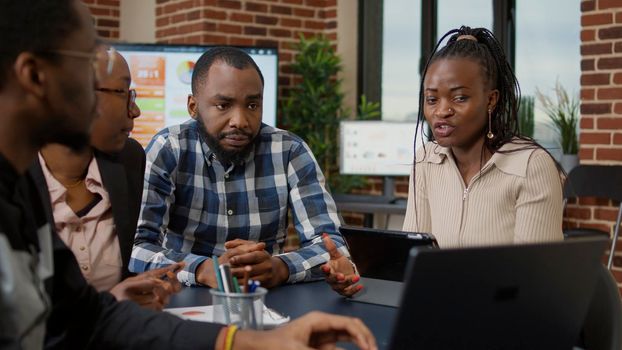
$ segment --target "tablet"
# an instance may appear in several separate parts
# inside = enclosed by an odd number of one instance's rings
[[[356,266],[361,279],[360,283],[364,289],[350,299],[354,301],[395,307],[399,305],[405,272],[409,256],[410,249],[414,247],[427,248],[437,248],[438,246],[435,238],[430,234],[345,226],[341,226],[340,232],[344,238],[352,259]]]

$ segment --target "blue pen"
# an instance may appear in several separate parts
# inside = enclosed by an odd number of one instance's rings
[[[249,287],[248,288],[248,293],[254,293],[260,284],[260,282],[258,281],[253,280],[249,279],[248,282]],[[254,302],[253,302],[250,309],[251,313],[251,318],[253,327],[256,328],[257,326],[257,316],[255,311]],[[263,313],[260,313],[261,317],[263,317]]]
[[[220,271],[219,267],[218,258],[216,255],[213,255],[212,258],[213,262],[213,266],[215,273],[217,282],[218,290],[219,291],[224,291],[224,289],[221,274],[220,276]]]
[[[260,286],[260,282],[258,281],[253,280],[249,280],[249,293],[254,293],[259,286]]]

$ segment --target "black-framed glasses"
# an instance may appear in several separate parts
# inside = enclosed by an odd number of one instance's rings
[[[131,109],[133,104],[137,101],[136,100],[137,94],[135,89],[131,89],[127,90],[123,89],[117,89],[102,87],[98,87],[94,90],[101,92],[110,93],[112,94],[123,95],[127,94],[127,105],[128,109]]]

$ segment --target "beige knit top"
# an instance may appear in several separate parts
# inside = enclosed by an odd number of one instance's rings
[[[562,217],[563,213],[560,175],[551,157],[543,149],[527,149],[506,153],[496,152],[477,174],[465,185],[449,148],[442,147],[437,144],[429,142],[416,153],[416,193],[413,187],[413,177],[411,173],[407,210],[403,230],[410,231],[432,233],[437,239],[440,247],[456,247],[493,245],[562,240]],[[504,151],[526,147],[518,141],[502,146],[500,150]]]

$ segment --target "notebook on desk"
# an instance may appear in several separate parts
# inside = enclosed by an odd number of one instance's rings
[[[412,249],[402,299],[388,350],[410,349],[572,349],[578,338],[592,295],[601,258],[607,243],[606,239],[578,239],[555,243],[461,249],[431,250]]]
[[[349,300],[382,305],[398,307],[402,290],[404,276],[411,248],[416,246],[421,247],[437,247],[436,239],[431,235],[427,234],[345,226],[341,226],[340,231],[345,240],[352,258],[361,277],[360,283],[364,288]]]

